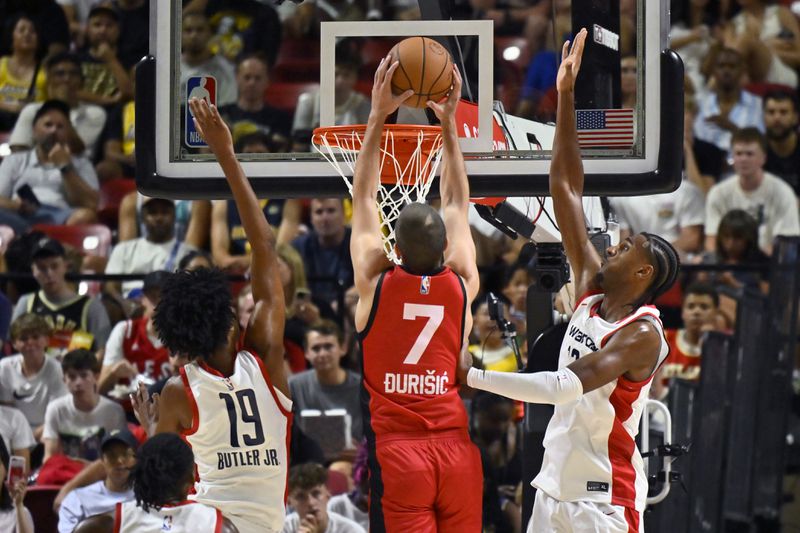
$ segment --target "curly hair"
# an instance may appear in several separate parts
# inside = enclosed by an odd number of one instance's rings
[[[180,271],[170,275],[162,287],[161,297],[153,316],[154,325],[164,346],[172,353],[186,355],[190,360],[199,357],[208,358],[218,349],[226,345],[229,332],[235,321],[235,315],[229,283],[224,273],[218,269],[201,268],[193,271]]]
[[[194,457],[191,448],[179,437],[175,434],[169,433],[162,433],[149,438],[139,449],[137,455],[137,462],[131,472],[131,481],[136,502],[146,513],[151,508],[158,510],[166,504],[185,499],[183,483],[190,482],[193,477],[194,467]]]

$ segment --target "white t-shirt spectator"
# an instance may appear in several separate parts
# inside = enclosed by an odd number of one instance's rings
[[[683,180],[679,188],[671,193],[630,197],[613,197],[609,199],[611,205],[618,217],[620,228],[634,233],[647,232],[656,234],[670,242],[676,241],[680,235],[681,228],[693,226],[703,226],[705,219],[705,201],[702,191],[695,185],[687,180]]]
[[[369,531],[369,516],[368,512],[360,510],[351,500],[347,494],[338,494],[330,498],[328,502],[327,509],[330,513],[335,513],[351,520],[359,524],[365,531]]]
[[[16,526],[16,509],[12,509],[7,511],[0,511],[0,531],[6,533],[17,533]],[[24,508],[25,520],[30,531],[33,531],[34,525],[30,511],[26,507]]]
[[[70,110],[70,120],[77,134],[86,146],[86,153],[87,157],[93,157],[96,152],[97,144],[106,122],[106,112],[102,107],[92,104],[80,103]],[[9,146],[28,147],[33,147],[33,118],[43,102],[27,104],[21,111],[8,140]]]
[[[57,360],[47,357],[43,366],[36,375],[26,378],[22,373],[22,365],[23,357],[20,353],[0,359],[0,402],[8,403],[22,412],[33,430],[44,423],[46,408],[50,402],[67,394],[61,367]]]
[[[791,187],[781,179],[765,171],[763,181],[759,187],[752,191],[745,191],[741,188],[739,177],[735,175],[713,186],[707,195],[705,230],[706,236],[716,236],[721,219],[731,210],[738,209],[746,211],[759,222],[759,244],[762,249],[770,249],[775,236],[800,236],[800,226],[797,199]]]
[[[112,492],[105,485],[105,481],[99,481],[90,485],[70,491],[62,502],[59,512],[58,533],[71,533],[79,522],[91,516],[112,512],[117,503],[131,501],[135,498],[132,488],[124,492]]]
[[[64,209],[71,207],[64,194],[63,183],[64,179],[60,170],[50,163],[41,163],[35,149],[9,154],[0,164],[0,196],[7,198],[17,197],[17,191],[24,185],[28,184],[41,204],[52,206]],[[95,190],[99,190],[99,183],[95,170],[88,158],[73,155],[71,161],[81,179],[90,187]]]
[[[142,237],[135,239],[121,242],[113,249],[105,270],[105,274],[146,274],[158,270],[174,271],[182,258],[195,248],[175,239],[162,243],[153,243]],[[130,291],[143,286],[143,280],[122,281],[122,290],[123,296],[127,296]]]
[[[56,439],[60,441],[62,453],[70,457],[91,460],[100,458],[100,445],[104,435],[114,430],[121,430],[126,428],[127,424],[124,411],[120,405],[109,399],[101,396],[98,403],[92,411],[87,412],[77,409],[72,395],[66,395],[51,402],[46,411],[43,438],[48,439]]]
[[[0,405],[0,437],[3,439],[5,446],[9,453],[13,454],[14,450],[20,450],[32,448],[36,443],[33,433],[24,415],[17,409],[10,407]]]
[[[102,2],[104,0],[56,0],[56,3],[62,6],[70,6],[74,7],[76,20],[82,24],[86,23],[88,19],[88,15],[92,7]]]
[[[328,512],[329,521],[327,529],[323,533],[366,533],[364,529],[357,523],[349,519],[335,513]],[[294,512],[286,516],[282,533],[295,533],[299,531],[300,519],[298,513]]]

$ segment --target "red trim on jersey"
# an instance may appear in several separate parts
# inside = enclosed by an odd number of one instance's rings
[[[190,386],[184,367],[180,367],[179,372],[184,385],[184,389],[187,395],[192,413],[192,426],[187,430],[182,430],[181,435],[188,444],[186,437],[195,433],[199,427],[199,411],[196,400]]]
[[[262,375],[275,402],[281,412],[288,420],[292,415],[291,411],[287,410],[279,400],[277,394],[269,376],[269,373],[263,360],[256,355],[248,351],[244,351],[255,359],[261,371]]]
[[[602,291],[598,290],[587,290],[583,295],[578,298],[575,304],[574,309],[576,309],[582,304],[584,300],[590,297],[598,294],[602,294]]]
[[[115,503],[115,513],[113,529],[113,533],[120,533],[121,528],[122,514],[122,502]]]
[[[162,505],[162,507],[169,508],[174,508],[189,505],[194,505],[199,503],[200,502],[189,500],[183,500],[183,501],[175,503],[166,503]]]
[[[634,440],[622,424],[632,416],[632,403],[638,398],[641,387],[627,388],[624,378],[620,377],[616,386],[609,399],[615,414],[611,431],[608,438],[608,452],[612,473],[612,481],[611,504],[635,508],[636,498],[636,473],[631,461],[635,448]]]
[[[216,509],[216,523],[214,531],[214,533],[221,533],[223,522],[223,517],[221,511],[218,509]]]
[[[628,526],[628,533],[639,533],[640,529],[640,513],[634,509],[626,506],[624,513],[625,518]]]
[[[225,378],[225,376],[219,371],[210,366],[201,359],[197,358],[195,360],[200,368],[209,373],[218,377]]]

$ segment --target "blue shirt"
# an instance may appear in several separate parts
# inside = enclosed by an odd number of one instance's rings
[[[727,152],[731,147],[732,133],[717,126],[706,119],[720,114],[720,110],[717,95],[713,91],[709,91],[702,97],[698,99],[698,112],[694,124],[694,134],[696,138],[710,143]],[[761,98],[742,89],[739,101],[733,106],[728,116],[729,120],[739,128],[755,127],[763,133],[765,129],[763,119],[762,102]]]

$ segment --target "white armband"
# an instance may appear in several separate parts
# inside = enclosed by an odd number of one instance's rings
[[[576,374],[567,367],[554,372],[519,373],[488,371],[480,370],[476,368],[470,368],[467,379],[468,386],[494,393],[513,399],[529,403],[550,404],[556,405],[578,400],[583,394],[583,386]]]

